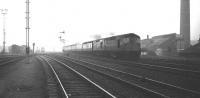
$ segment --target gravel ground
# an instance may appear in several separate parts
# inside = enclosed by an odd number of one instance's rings
[[[46,90],[46,80],[44,72],[41,65],[40,64],[36,59],[35,57],[30,57],[29,62],[29,64],[27,58],[15,64],[5,66],[4,68],[0,68],[0,98],[46,98],[47,95]]]

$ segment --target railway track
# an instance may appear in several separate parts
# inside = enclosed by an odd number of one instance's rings
[[[199,66],[200,62],[195,61],[193,62],[194,61],[184,60],[173,60],[173,61],[169,59],[170,60],[166,59],[163,59],[165,60],[161,59],[156,60],[154,59],[141,59],[140,62],[142,63],[153,64],[158,65],[162,65],[168,67],[180,69],[194,71],[200,71],[200,67]]]
[[[58,84],[59,84],[60,89],[62,92],[62,98],[116,98],[115,96],[111,94],[100,86],[91,80],[80,73],[69,66],[61,62],[51,58],[52,59],[42,56],[42,58],[48,65],[51,69],[55,76]],[[60,98],[60,96],[58,97]],[[56,65],[58,66],[55,66]]]
[[[161,62],[154,64],[156,63],[150,63],[152,64],[140,62],[131,62],[125,61],[121,61],[119,62],[124,63],[132,65],[137,64],[140,68],[141,66],[143,67],[147,67],[152,69],[156,69],[168,72],[171,72],[177,74],[183,75],[187,77],[195,77],[200,78],[200,71],[187,69],[186,68],[181,68],[180,66],[182,65],[175,64],[169,63],[171,64],[167,63],[163,63]],[[168,65],[166,66],[159,66],[163,64],[164,65]],[[179,66],[179,68],[176,67]],[[183,67],[183,65],[181,66]],[[175,67],[172,67],[173,66]]]
[[[19,61],[25,58],[24,56],[17,56],[13,57],[1,57],[0,62],[0,67],[3,67],[11,63],[14,63]]]
[[[137,75],[154,80],[158,81],[172,85],[176,85],[178,87],[187,89],[195,91],[200,92],[200,86],[199,84],[200,80],[198,75],[197,74],[194,76],[190,76],[190,74],[181,72],[176,72],[176,70],[162,70],[154,68],[152,68],[149,66],[142,66],[134,64],[119,63],[117,60],[113,61],[114,60],[102,60],[96,59],[96,61],[94,56],[94,58],[90,58],[88,59],[87,57],[81,58],[83,57],[74,57],[77,59],[83,60],[89,62],[97,64],[97,63],[102,66],[108,67],[119,70],[125,72],[126,72]],[[193,73],[192,75],[194,75]]]
[[[134,86],[143,90],[150,93],[157,95],[161,97],[169,98],[173,97],[174,98],[196,97],[198,97],[200,96],[200,92],[183,88],[173,85],[172,85],[158,81],[147,78],[142,76],[136,75],[129,73],[114,69],[106,67],[103,67],[96,64],[91,63],[84,61],[77,60],[69,58],[60,57],[56,56],[56,58],[60,59],[64,59],[71,62],[75,63],[79,62],[79,65],[86,67],[89,69],[97,71],[102,74],[105,74],[111,77],[116,78],[116,79],[124,82],[130,85]]]
[[[159,57],[153,58],[148,57],[150,58],[148,58],[142,57],[142,61],[151,61],[149,62],[153,61],[157,61],[167,63],[177,64],[184,65],[199,65],[200,63],[198,59],[199,58],[185,58],[179,57],[181,58],[176,57],[178,58],[172,58],[174,57],[170,58],[171,57],[163,58],[157,58]]]
[[[195,68],[187,66],[182,64],[183,65],[171,63],[158,62],[152,63],[152,61],[149,65],[149,63],[140,62],[132,61],[116,60],[112,59],[102,58],[91,56],[82,56],[83,58],[87,57],[86,58],[99,60],[105,62],[115,62],[115,63],[127,66],[134,66],[138,67],[147,68],[154,70],[161,70],[166,72],[170,72],[176,74],[183,75],[187,77],[191,77],[200,78],[200,71],[197,69],[200,69],[199,65],[198,68]],[[81,56],[80,54],[79,56]],[[198,70],[195,70],[196,69]]]

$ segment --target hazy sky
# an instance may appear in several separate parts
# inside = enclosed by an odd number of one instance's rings
[[[30,35],[30,45],[34,42],[36,43],[36,47],[44,47],[48,50],[61,50],[63,44],[59,40],[60,32],[64,30],[66,32],[65,35],[61,35],[66,39],[66,44],[70,44],[80,42],[92,40],[94,35],[101,35],[102,37],[106,37],[113,33],[117,35],[132,32],[138,34],[142,39],[147,37],[145,36],[149,33],[150,37],[157,35],[160,35],[170,33],[175,33],[179,34],[180,10],[180,0],[30,0],[30,18],[30,28],[31,26]],[[8,13],[6,16],[6,45],[17,44],[21,45],[25,43],[25,13],[26,7],[25,0],[0,0],[0,8],[8,8]],[[191,0],[191,39],[198,39],[200,32],[200,0]],[[2,29],[2,14],[0,17],[0,45],[2,45],[3,34]]]

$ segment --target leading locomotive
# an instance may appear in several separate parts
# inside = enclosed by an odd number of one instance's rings
[[[75,44],[63,47],[63,52],[66,53],[80,53],[93,54],[98,55],[111,57],[123,59],[139,59],[141,52],[140,41],[140,37],[137,35],[133,33],[128,33],[130,34],[126,34],[104,38],[91,41],[85,42],[81,44]]]

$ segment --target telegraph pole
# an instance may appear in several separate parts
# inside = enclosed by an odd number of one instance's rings
[[[1,10],[3,17],[3,51],[2,51],[4,55],[5,51],[5,43],[6,45],[5,36],[6,36],[5,25],[6,22],[5,21],[6,17],[4,16],[6,15],[8,10],[6,9],[1,9]]]
[[[29,40],[29,31],[30,29],[29,24],[29,18],[30,20],[29,13],[30,13],[29,8],[29,4],[30,4],[29,0],[27,0],[26,3],[26,54],[29,55],[30,53]]]

